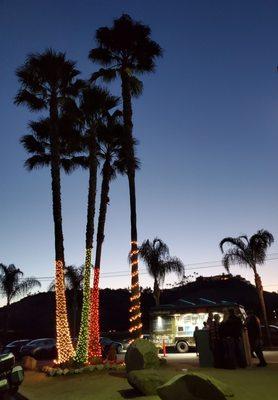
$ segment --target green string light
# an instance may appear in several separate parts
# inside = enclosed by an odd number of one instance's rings
[[[92,248],[86,250],[86,254],[84,271],[83,290],[83,299],[81,319],[80,329],[79,334],[77,346],[76,353],[74,360],[79,363],[83,364],[88,362],[88,350],[89,328],[90,301],[90,286],[91,264],[91,258]]]

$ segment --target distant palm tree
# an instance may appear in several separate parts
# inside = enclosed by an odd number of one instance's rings
[[[99,127],[108,112],[118,104],[118,98],[112,95],[106,90],[97,86],[88,86],[82,90],[79,107],[80,115],[80,119],[83,126],[84,135],[83,140],[84,146],[87,151],[88,156],[76,157],[76,163],[89,170],[88,196],[87,201],[86,245],[86,249],[84,271],[83,298],[80,328],[76,353],[76,360],[81,363],[87,362],[88,358],[89,320],[90,312],[90,279],[92,260],[92,252],[94,232],[95,203],[96,197],[97,175],[98,159],[97,161],[98,149],[97,135]]]
[[[171,273],[176,273],[181,279],[184,275],[184,265],[181,260],[176,257],[170,257],[169,253],[169,249],[167,245],[159,238],[155,238],[153,241],[147,240],[143,242],[139,249],[139,254],[140,258],[144,261],[147,267],[148,272],[154,279],[154,283],[153,294],[157,307],[160,303],[160,294],[161,290],[160,287],[163,283],[165,279],[166,274]]]
[[[94,278],[91,299],[89,353],[89,358],[102,355],[99,343],[100,336],[99,317],[99,276],[101,264],[102,246],[103,246],[107,211],[109,200],[110,182],[116,177],[117,167],[117,163],[119,160],[119,152],[121,148],[121,141],[123,133],[123,127],[121,123],[121,118],[118,111],[115,111],[112,115],[108,114],[105,120],[99,127],[98,132],[99,159],[103,161],[102,172],[102,179],[100,201],[99,214],[98,219],[97,238],[94,271]]]
[[[255,284],[257,289],[263,320],[265,325],[269,343],[271,343],[271,338],[269,329],[266,309],[261,278],[257,271],[257,265],[261,265],[265,262],[267,249],[274,242],[274,238],[272,234],[266,230],[261,229],[257,231],[258,232],[249,238],[245,235],[240,236],[235,238],[231,237],[227,237],[222,240],[219,245],[222,253],[224,254],[223,259],[223,265],[228,272],[230,272],[230,266],[234,264],[238,264],[242,266],[246,266],[252,269],[255,279]],[[224,251],[224,245],[227,244],[231,246],[228,250]]]
[[[64,281],[64,269],[65,263],[63,237],[62,222],[61,197],[60,170],[61,161],[60,144],[59,119],[67,103],[71,103],[78,94],[82,85],[80,80],[75,79],[79,74],[74,62],[67,60],[65,54],[49,49],[40,54],[32,54],[27,57],[25,63],[17,69],[16,74],[20,84],[20,88],[15,98],[15,104],[19,105],[21,104],[26,105],[32,112],[47,111],[51,130],[50,141],[50,158],[52,189],[52,198],[55,241],[56,310],[56,328],[58,359],[58,363],[65,362],[71,358],[74,353],[69,330],[66,303]]]
[[[4,329],[4,336],[6,340],[9,326],[9,321],[10,307],[11,301],[17,297],[23,296],[29,293],[29,291],[37,287],[41,286],[40,282],[34,278],[27,278],[23,279],[23,272],[13,264],[7,266],[1,263],[0,266],[0,286],[2,294],[6,299],[6,319]]]
[[[82,290],[83,286],[83,266],[77,267],[72,265],[65,267],[65,283],[66,289],[70,291],[72,295],[72,338],[76,338],[77,332],[77,326],[78,304],[78,293]],[[54,281],[49,285],[49,290],[55,290],[55,283]]]
[[[131,268],[131,297],[130,320],[130,332],[134,338],[141,336],[142,326],[140,308],[140,291],[138,273],[138,254],[137,231],[136,202],[135,177],[136,163],[133,134],[132,111],[132,96],[141,94],[142,90],[142,83],[137,79],[136,75],[153,72],[155,68],[155,59],[163,54],[159,45],[150,38],[151,31],[149,27],[139,22],[133,20],[129,15],[123,14],[120,18],[115,20],[111,28],[105,27],[99,28],[96,33],[96,39],[98,47],[91,50],[89,54],[89,58],[103,66],[100,71],[92,75],[92,79],[96,79],[101,76],[105,81],[111,81],[119,76],[121,83],[123,106],[123,115],[125,134],[123,150],[127,174],[129,183],[130,203],[131,237],[131,250],[130,254]]]

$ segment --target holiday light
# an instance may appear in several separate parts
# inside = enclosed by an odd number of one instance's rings
[[[138,245],[137,241],[132,241],[131,244],[130,261],[131,259],[131,294],[130,299],[131,305],[129,309],[130,315],[129,322],[130,320],[130,326],[129,331],[135,339],[141,336],[142,323],[141,322],[141,315],[140,308],[141,310],[140,299],[141,295],[140,294],[139,282],[138,263],[138,253],[139,255]]]
[[[100,268],[95,266],[94,271],[94,275],[93,288],[91,291],[91,299],[90,322],[90,331],[89,338],[88,353],[89,359],[96,357],[100,358],[102,354],[101,353],[100,339],[99,316],[99,280]]]
[[[92,249],[90,248],[86,250],[85,265],[84,269],[83,288],[83,298],[81,319],[80,328],[76,352],[75,361],[82,364],[86,363],[88,360],[88,349],[89,327],[90,300],[90,286],[91,264],[91,257]]]
[[[56,311],[56,342],[58,357],[55,363],[60,364],[66,362],[74,356],[74,350],[71,339],[70,334],[67,311],[65,291],[64,276],[64,266],[63,262],[58,260],[56,263],[56,271],[55,278],[56,276],[55,287]]]

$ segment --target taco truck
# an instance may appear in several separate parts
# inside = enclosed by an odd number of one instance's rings
[[[180,299],[177,303],[157,306],[152,308],[150,314],[150,340],[158,347],[162,348],[163,344],[167,347],[173,348],[180,353],[185,353],[189,351],[189,349],[195,347],[194,332],[196,325],[199,329],[203,329],[210,313],[215,314],[219,314],[222,321],[225,312],[226,314],[230,308],[234,308],[236,314],[244,318],[246,317],[244,307],[236,303],[227,301],[215,302],[204,298],[200,298],[195,301]]]

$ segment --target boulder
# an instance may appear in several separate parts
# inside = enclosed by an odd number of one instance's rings
[[[128,373],[127,376],[128,381],[131,386],[142,394],[147,396],[149,395],[153,395],[157,394],[157,388],[165,383],[165,378],[162,377],[158,370],[150,369],[144,369],[142,370],[134,370]]]
[[[141,339],[136,339],[128,348],[126,352],[125,359],[126,369],[128,373],[134,370],[150,369],[154,369],[160,367],[160,363],[158,355],[158,350],[153,343],[147,340]]]
[[[27,370],[36,370],[37,368],[37,360],[35,358],[28,356],[27,356],[23,358],[23,368]]]
[[[201,373],[189,373],[185,375],[181,374],[176,376],[169,381],[165,384],[157,388],[157,392],[159,396],[162,400],[225,400],[229,399],[235,395],[233,393],[227,385],[221,382],[216,379]]]

